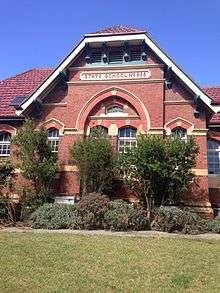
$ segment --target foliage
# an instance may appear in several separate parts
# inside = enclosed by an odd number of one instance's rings
[[[160,207],[156,212],[156,214],[154,220],[152,224],[152,227],[154,230],[166,232],[170,233],[175,232],[180,232],[186,234],[193,234],[207,232],[208,230],[208,225],[209,221],[206,220],[201,218],[198,214],[194,213],[184,210],[182,210],[176,207]]]
[[[103,229],[104,225],[104,215],[107,210],[107,205],[109,201],[109,198],[105,195],[100,194],[96,193],[92,193],[85,196],[77,203],[77,207],[79,212],[81,216],[83,228],[86,229]]]
[[[31,218],[33,222],[32,226],[34,227],[32,228],[53,229],[66,229],[71,228],[76,229],[81,227],[80,217],[78,216],[78,212],[77,208],[73,205],[55,204],[50,204],[46,203],[38,208],[32,215]]]
[[[108,209],[104,216],[106,228],[111,228],[109,229],[117,231],[138,230],[148,230],[149,228],[149,222],[146,215],[146,212],[141,206],[129,204],[122,200],[115,200],[108,203]]]
[[[208,227],[210,232],[216,233],[220,233],[220,216],[215,217],[211,222],[210,220]]]
[[[148,211],[148,217],[150,217],[150,212],[153,210],[155,202],[160,205],[175,202],[181,199],[181,195],[190,185],[194,177],[194,175],[191,170],[196,164],[196,157],[199,151],[198,147],[193,138],[189,139],[186,143],[177,138],[164,138],[161,136],[150,135],[146,136],[140,135],[137,140],[137,147],[132,149],[126,153],[119,156],[118,165],[119,172],[122,174],[125,182],[129,187],[137,192]]]
[[[2,191],[2,189],[8,185],[12,186],[11,185],[12,174],[14,170],[14,168],[10,161],[6,160],[0,160],[0,194]]]
[[[56,229],[103,229],[105,228],[118,231],[139,230],[149,229],[149,222],[146,216],[146,211],[141,206],[135,205],[131,205],[121,200],[110,202],[107,196],[98,194],[90,194],[82,198],[80,202],[74,205],[52,204],[45,204],[37,209],[32,215],[31,217],[33,224],[33,228]]]
[[[22,170],[22,173],[25,178],[32,181],[35,192],[37,196],[40,196],[46,200],[46,197],[51,193],[54,177],[57,171],[56,156],[52,151],[50,146],[47,140],[47,133],[45,129],[41,128],[36,130],[35,127],[34,122],[28,119],[20,129],[19,129],[17,134],[13,140],[13,142],[17,148],[16,153],[18,157],[19,161],[18,167]]]
[[[19,191],[19,208],[20,212],[19,215],[19,219],[20,221],[29,220],[32,213],[39,207],[44,204],[45,201],[49,202],[52,200],[51,199],[47,194],[47,197],[43,197],[40,195],[36,194],[35,190],[32,189],[34,188],[29,188],[25,187],[20,190]]]
[[[97,131],[93,131],[93,135],[83,141],[79,141],[74,144],[70,151],[73,163],[76,164],[79,170],[79,174],[81,183],[82,193],[83,196],[87,194],[92,192],[103,193],[107,192],[111,187],[113,175],[113,155],[111,143],[107,137],[102,135],[102,133],[96,130]]]
[[[0,160],[0,220],[6,220],[14,222],[16,221],[16,204],[13,199],[10,195],[13,190],[13,174],[14,168],[12,164],[9,160]]]
[[[5,197],[0,195],[0,222],[6,218],[7,212],[7,204],[6,199]]]

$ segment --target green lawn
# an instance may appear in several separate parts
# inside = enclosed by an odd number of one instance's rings
[[[220,242],[200,241],[184,239],[148,238],[111,237],[103,236],[84,236],[63,234],[6,233],[0,232],[0,292],[99,292],[216,292],[220,292]]]

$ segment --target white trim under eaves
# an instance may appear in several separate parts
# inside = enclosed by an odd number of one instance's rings
[[[145,40],[146,43],[151,49],[167,66],[171,67],[173,72],[194,92],[196,96],[200,96],[203,101],[212,111],[216,113],[220,111],[220,106],[215,106],[211,105],[212,101],[210,97],[203,92],[181,69],[152,41],[146,34],[140,33],[141,34],[127,35],[105,36],[93,36],[85,37],[76,47],[70,54],[55,70],[49,77],[30,97],[22,106],[22,110],[15,112],[19,115],[21,115],[25,109],[26,109],[30,106],[32,102],[36,100],[55,79],[59,74],[59,73],[65,69],[80,52],[84,47],[86,43],[96,43],[124,41],[135,40]]]

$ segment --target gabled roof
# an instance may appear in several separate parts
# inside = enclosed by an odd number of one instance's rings
[[[127,34],[142,33],[146,33],[146,30],[142,30],[135,28],[127,26],[117,25],[112,27],[111,27],[96,31],[96,32],[86,34],[85,36],[88,36],[93,35],[91,36],[98,35],[114,35]]]
[[[17,116],[14,108],[11,104],[14,99],[19,96],[25,97],[29,97],[37,87],[39,87],[46,78],[52,73],[53,69],[32,69],[25,72],[16,75],[1,81],[0,82],[0,118],[7,117],[12,117]]]
[[[136,29],[124,26],[116,26],[99,31],[93,34],[86,35],[67,57],[61,62],[55,70],[46,69],[46,71],[42,70],[39,77],[34,70],[22,74],[33,74],[33,81],[28,82],[24,91],[24,84],[26,83],[21,81],[21,86],[13,86],[12,84],[13,89],[9,90],[9,94],[4,91],[5,85],[7,88],[7,80],[2,81],[3,85],[2,94],[0,89],[0,95],[4,100],[5,105],[1,109],[0,115],[10,115],[14,114],[14,109],[9,107],[9,99],[11,103],[11,97],[28,95],[28,97],[21,106],[21,110],[15,112],[20,116],[37,98],[38,100],[48,88],[56,79],[62,71],[66,69],[83,49],[87,43],[99,43],[116,41],[120,41],[122,42],[132,40],[144,41],[158,57],[169,67],[171,67],[174,73],[195,95],[200,97],[203,101],[212,111],[216,113],[220,110],[220,106],[214,105],[212,104],[212,100],[208,93],[201,88],[172,61],[146,33],[146,31]]]
[[[203,87],[203,89],[211,98],[212,96],[213,101],[212,104],[219,105],[220,105],[220,86],[211,86],[207,87]]]
[[[169,67],[171,67],[173,72],[195,95],[200,97],[201,99],[207,106],[212,111],[216,113],[220,110],[220,106],[212,106],[212,100],[194,81],[190,79],[188,75],[173,62],[146,33],[145,31],[141,31],[134,29],[120,26],[118,27],[114,27],[99,31],[98,33],[86,35],[84,38],[62,62],[58,66],[53,72],[30,96],[22,105],[22,110],[17,112],[18,115],[22,114],[36,99],[40,97],[55,80],[63,70],[65,70],[82,50],[86,44],[93,43],[98,43],[118,41],[132,41],[136,40],[140,41],[144,41],[157,56]]]

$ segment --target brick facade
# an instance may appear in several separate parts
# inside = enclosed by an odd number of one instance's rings
[[[197,176],[196,182],[192,185],[191,190],[185,197],[187,205],[211,217],[212,212],[210,199],[214,205],[220,204],[220,197],[212,189],[209,198],[207,160],[207,143],[208,119],[212,115],[205,105],[201,107],[199,116],[195,117],[196,104],[194,99],[195,95],[180,79],[173,74],[171,87],[167,87],[167,66],[149,47],[147,60],[139,64],[99,66],[86,66],[84,50],[67,67],[65,71],[69,75],[65,85],[59,82],[54,83],[41,97],[42,106],[41,115],[37,120],[37,126],[42,125],[48,129],[53,127],[59,130],[59,150],[58,155],[60,171],[56,179],[57,193],[71,195],[79,193],[79,181],[76,168],[70,163],[69,150],[74,142],[89,134],[90,129],[98,125],[106,127],[114,143],[117,148],[118,130],[126,126],[131,126],[137,129],[137,133],[170,135],[171,131],[177,127],[185,129],[188,135],[195,135],[200,151],[195,172]],[[146,79],[136,79],[86,80],[79,79],[84,71],[91,73],[104,72],[102,73],[115,72],[119,73],[125,70],[132,70],[136,72],[150,70],[150,77]],[[22,114],[17,122],[13,120],[18,116],[10,113],[11,117],[5,117],[5,113],[1,118],[0,132],[9,132],[13,134],[22,123]],[[114,104],[119,105],[125,113],[121,116],[107,115],[105,109]],[[48,71],[46,78],[54,71]],[[0,96],[1,94],[1,82],[0,84]],[[14,97],[23,93],[17,93]],[[132,199],[134,195],[128,195]],[[132,50],[132,44],[129,49]]]

